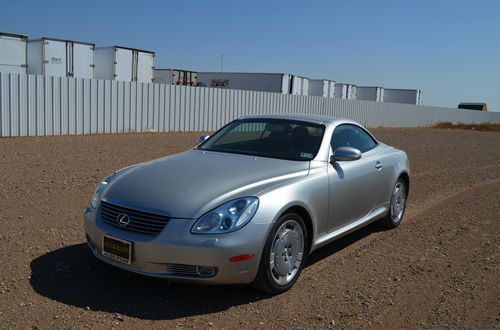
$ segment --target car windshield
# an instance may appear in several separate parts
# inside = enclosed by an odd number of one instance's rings
[[[233,121],[215,133],[208,139],[198,146],[197,149],[202,150],[232,153],[275,158],[302,161],[308,161],[313,159],[316,155],[319,149],[326,126],[322,125],[300,121],[279,119],[242,119]]]

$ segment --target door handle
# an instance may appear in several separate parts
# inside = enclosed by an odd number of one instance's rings
[[[383,167],[383,163],[379,161],[377,161],[375,165],[376,170],[377,169],[381,169]]]

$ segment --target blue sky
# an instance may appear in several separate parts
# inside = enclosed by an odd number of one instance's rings
[[[500,0],[467,1],[385,1],[294,1],[177,1],[92,1],[51,1],[3,0],[0,12],[0,31],[25,34],[33,38],[45,36],[93,42],[98,46],[119,45],[156,51],[156,68],[176,67],[204,71],[220,71],[220,54],[224,53],[224,71],[287,72],[314,78],[324,78],[361,85],[376,85],[399,88],[421,88],[425,105],[456,107],[460,101],[488,102],[490,110],[500,111]]]

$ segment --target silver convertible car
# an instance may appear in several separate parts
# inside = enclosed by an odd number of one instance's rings
[[[309,254],[320,247],[363,226],[378,220],[388,227],[397,227],[402,221],[409,188],[409,165],[406,153],[377,141],[364,127],[354,121],[327,117],[290,115],[245,117],[232,121],[209,137],[204,137],[194,149],[175,155],[127,167],[109,175],[101,182],[84,213],[84,224],[88,246],[97,258],[110,264],[136,273],[173,280],[212,284],[252,284],[265,291],[279,293],[289,289],[297,280]]]

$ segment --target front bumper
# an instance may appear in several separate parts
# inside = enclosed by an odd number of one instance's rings
[[[271,223],[257,224],[251,222],[241,229],[231,233],[212,235],[195,235],[190,233],[191,228],[196,220],[171,218],[159,235],[146,235],[128,231],[111,226],[100,220],[99,211],[88,207],[84,214],[84,225],[88,246],[97,258],[111,265],[130,271],[148,276],[164,278],[176,281],[183,282],[214,284],[247,284],[254,280],[258,270],[261,255]],[[121,263],[102,255],[102,248],[103,234],[113,237],[132,242],[132,259],[130,264]],[[202,276],[197,273],[196,266],[203,266],[214,267],[214,274],[210,276]],[[244,254],[254,254],[253,259],[237,262],[228,261],[231,257]]]

